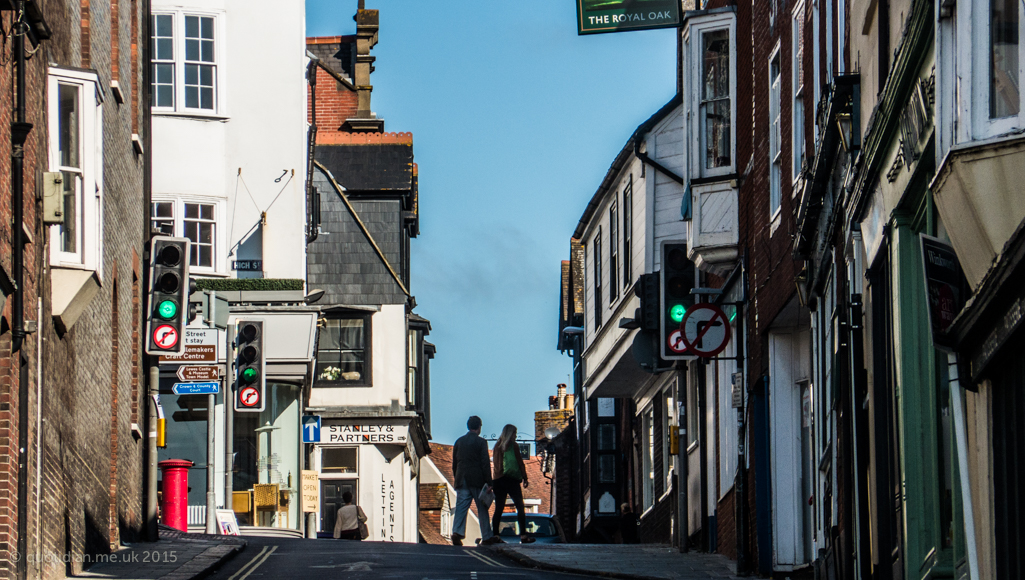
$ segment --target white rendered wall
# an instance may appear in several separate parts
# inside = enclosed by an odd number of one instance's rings
[[[153,0],[152,12],[172,11],[195,12],[216,16],[215,47],[217,54],[217,115],[186,115],[153,111],[153,193],[156,200],[169,196],[221,200],[218,219],[217,275],[234,276],[228,251],[267,213],[263,232],[263,269],[265,278],[305,278],[305,160],[306,154],[305,5],[297,0],[285,3],[254,0],[195,1],[187,4],[165,0]]]
[[[393,400],[397,400],[400,407],[404,408],[406,404],[407,366],[406,352],[407,334],[405,305],[382,305],[380,311],[373,314],[371,318],[371,350],[372,387],[313,388],[309,405],[314,408],[336,406],[390,406]]]

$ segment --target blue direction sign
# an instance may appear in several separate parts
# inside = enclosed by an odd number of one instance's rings
[[[219,391],[219,382],[181,382],[173,384],[172,389],[173,393],[179,395],[204,394],[217,394]]]
[[[302,431],[303,443],[319,443],[321,440],[321,416],[302,416]]]

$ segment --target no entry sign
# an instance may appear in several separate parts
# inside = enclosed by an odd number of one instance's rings
[[[685,316],[681,323],[682,339],[685,347],[692,354],[702,357],[712,357],[722,352],[729,342],[731,335],[731,329],[730,322],[723,311],[716,306],[709,304],[697,304]]]

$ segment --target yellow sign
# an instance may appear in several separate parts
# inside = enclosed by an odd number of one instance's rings
[[[317,512],[319,508],[319,475],[317,471],[311,470],[302,470],[301,477],[302,512]]]

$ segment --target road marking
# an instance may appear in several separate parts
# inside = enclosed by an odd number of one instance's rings
[[[310,568],[345,568],[344,572],[368,572],[372,571],[370,566],[371,562],[359,561],[361,562],[347,563],[343,563],[331,565],[326,565],[310,566]]]
[[[471,580],[477,580],[477,572],[471,570],[470,575]]]
[[[268,557],[278,549],[278,545],[269,548],[265,545],[259,554],[228,579],[231,580],[244,580],[257,568],[265,562]]]
[[[482,554],[472,551],[468,550],[466,553],[489,565],[489,566],[506,568],[506,566],[491,558]]]

